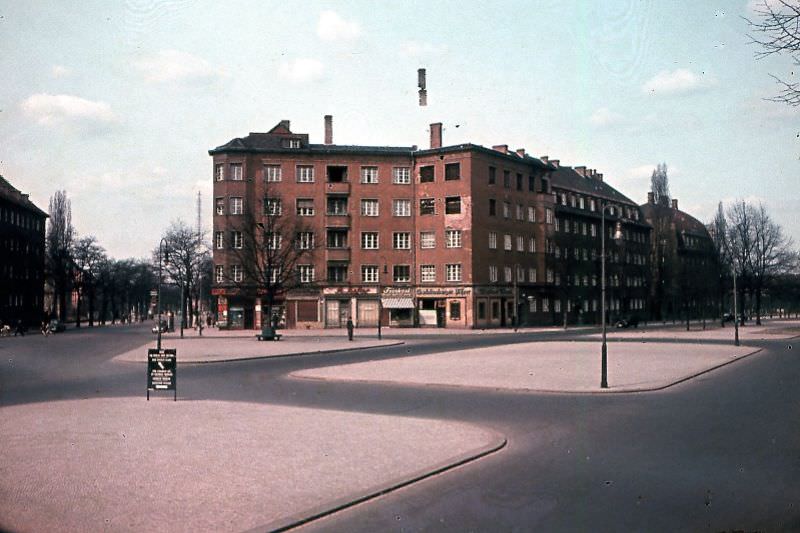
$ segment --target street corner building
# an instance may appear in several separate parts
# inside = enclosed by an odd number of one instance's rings
[[[48,215],[29,200],[29,196],[14,188],[4,177],[0,175],[0,321],[5,325],[13,325],[20,321],[26,326],[38,325],[43,317],[45,272],[45,222]]]
[[[613,314],[646,313],[649,295],[650,227],[637,204],[612,188],[597,171],[560,165],[560,161],[528,155],[525,149],[510,150],[506,144],[489,147],[472,144],[442,146],[442,123],[430,124],[430,147],[334,145],[332,118],[326,115],[324,144],[310,144],[308,134],[293,133],[286,119],[265,133],[251,133],[208,151],[213,158],[214,201],[213,238],[217,319],[222,328],[259,328],[269,320],[297,328],[340,328],[351,318],[357,327],[378,326],[477,328],[589,323],[600,321],[601,231],[605,231],[609,308]],[[270,239],[269,249],[299,249],[307,252],[293,262],[277,252],[272,273],[291,267],[292,275],[265,300],[265,290],[246,275],[251,269],[241,261],[248,239]],[[267,235],[262,217],[283,217],[283,235],[272,229]]]

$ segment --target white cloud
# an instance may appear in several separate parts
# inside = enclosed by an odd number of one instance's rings
[[[41,93],[29,97],[21,103],[21,109],[40,124],[47,125],[62,123],[88,122],[93,123],[108,123],[116,121],[116,117],[107,103],[100,101],[93,101],[75,96],[62,94],[56,95]]]
[[[613,111],[606,107],[601,107],[594,112],[590,117],[590,121],[594,126],[601,127],[611,126],[621,124],[625,121],[625,117],[622,115]]]
[[[411,40],[403,42],[400,48],[401,54],[405,56],[415,58],[441,55],[447,52],[447,45],[435,45],[430,43]]]
[[[52,68],[51,73],[54,78],[60,78],[68,76],[72,73],[71,69],[61,65],[54,65]]]
[[[317,28],[317,33],[320,39],[328,41],[338,41],[340,40],[349,41],[357,39],[361,34],[361,30],[360,26],[357,22],[346,20],[334,11],[330,10],[326,10],[320,13]]]
[[[188,53],[176,50],[162,50],[153,55],[136,61],[134,65],[144,77],[146,81],[156,83],[204,83],[212,81],[224,74],[222,70],[214,67],[206,60]]]
[[[310,58],[299,58],[290,62],[284,61],[279,65],[278,74],[280,78],[296,83],[302,83],[316,80],[322,77],[324,70],[324,66],[320,61]]]
[[[687,69],[680,68],[673,71],[662,71],[658,73],[651,79],[645,83],[642,89],[644,93],[663,94],[686,94],[715,85],[716,81],[712,76],[703,74],[699,75]]]

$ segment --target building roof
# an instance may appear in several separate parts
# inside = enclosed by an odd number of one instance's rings
[[[705,225],[694,217],[667,204],[659,204],[647,202],[639,207],[646,219],[651,220],[663,217],[672,221],[675,225],[675,230],[679,233],[684,232],[696,236],[710,239],[710,235]]]
[[[414,155],[420,156],[443,153],[449,153],[463,151],[478,151],[495,157],[504,158],[516,162],[523,162],[528,163],[543,169],[548,169],[552,170],[557,168],[551,164],[546,163],[540,159],[526,154],[520,155],[514,151],[510,151],[506,153],[493,149],[471,143],[454,145],[422,150],[417,150]]]
[[[34,214],[43,217],[48,217],[48,214],[43,211],[30,201],[28,194],[23,193],[14,187],[0,174],[0,197],[14,204],[30,211]]]
[[[585,177],[579,173],[574,168],[567,166],[559,166],[551,175],[551,186],[557,188],[569,190],[632,206],[637,206],[637,204],[604,181],[595,177]]]

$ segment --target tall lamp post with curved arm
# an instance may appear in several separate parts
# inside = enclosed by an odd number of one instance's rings
[[[606,302],[606,274],[605,270],[606,262],[605,233],[605,217],[606,209],[610,208],[613,210],[614,206],[609,204],[603,204],[601,208],[601,310],[602,332],[601,361],[601,388],[608,388],[607,367],[607,353]],[[616,224],[614,239],[619,239],[621,235],[621,226],[619,220]]]
[[[158,293],[157,297],[158,301],[158,310],[157,308],[158,319],[156,328],[157,330],[157,349],[161,351],[162,324],[161,301],[162,275],[162,263],[163,265],[162,255],[167,255],[164,259],[168,259],[168,251],[166,245],[166,237],[163,237],[159,243],[159,264],[158,287]],[[161,251],[165,249],[165,253]]]

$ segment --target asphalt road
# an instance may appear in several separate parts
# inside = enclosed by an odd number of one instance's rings
[[[508,446],[498,453],[307,524],[304,530],[336,531],[800,531],[800,341],[794,351],[788,347],[797,340],[750,343],[766,348],[763,353],[660,392],[611,395],[570,395],[497,392],[462,389],[299,380],[286,377],[293,370],[372,359],[570,336],[573,332],[544,334],[418,337],[418,343],[373,351],[180,367],[179,394],[182,398],[243,401],[372,413],[399,414],[462,421],[488,427],[508,437]],[[112,356],[139,345],[149,335],[144,327],[115,327],[80,333],[70,332],[46,340],[60,345],[36,359],[15,359],[12,343],[1,343],[0,405],[78,398],[145,395],[145,372],[137,365],[109,362]]]

